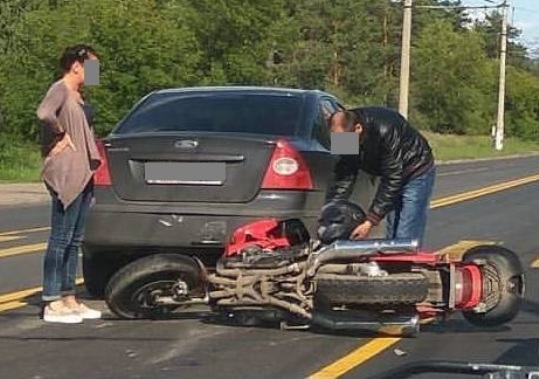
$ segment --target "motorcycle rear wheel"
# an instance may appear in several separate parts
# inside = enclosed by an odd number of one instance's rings
[[[464,318],[473,325],[490,327],[502,325],[508,323],[516,317],[519,311],[525,288],[524,271],[521,263],[516,253],[504,247],[496,245],[481,245],[470,249],[463,255],[463,261],[468,262],[479,261],[484,263],[481,269],[484,276],[483,283],[483,296],[482,300],[486,306],[486,311],[470,310],[462,312]]]
[[[182,305],[167,305],[159,304],[155,301],[158,296],[173,296],[174,286],[184,282],[189,290],[197,289],[201,284],[200,268],[190,258],[177,254],[155,254],[136,260],[118,271],[110,280],[105,290],[105,301],[110,310],[119,317],[126,319],[152,319],[165,317]]]

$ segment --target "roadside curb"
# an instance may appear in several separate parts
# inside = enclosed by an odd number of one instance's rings
[[[440,166],[447,165],[469,163],[488,161],[506,160],[538,156],[539,152],[529,152],[531,153],[516,154],[496,157],[478,158],[459,159],[455,160],[451,160],[441,161],[439,160],[435,161],[436,165]]]

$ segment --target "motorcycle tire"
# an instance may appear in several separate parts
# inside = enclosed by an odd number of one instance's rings
[[[126,319],[153,319],[165,317],[182,305],[165,305],[152,303],[152,297],[161,294],[169,297],[172,291],[172,287],[179,279],[186,283],[189,291],[199,288],[202,282],[200,270],[196,263],[189,258],[178,254],[155,254],[138,259],[119,270],[110,280],[105,290],[105,301],[110,310],[119,317]]]
[[[339,305],[337,304],[358,304],[367,305],[371,304],[400,305],[415,304],[424,300],[428,295],[429,285],[428,278],[419,273],[406,273],[401,273],[391,274],[385,277],[357,277],[345,275],[325,275],[317,280],[317,290],[316,297],[325,304]]]
[[[485,303],[487,309],[482,311],[470,310],[462,312],[464,318],[473,325],[478,326],[485,326],[489,327],[498,326],[509,322],[516,317],[519,311],[524,292],[525,283],[524,278],[523,268],[519,258],[513,251],[498,245],[481,245],[469,249],[463,256],[463,262],[483,261],[484,264],[481,269],[484,276],[484,288],[482,301]]]

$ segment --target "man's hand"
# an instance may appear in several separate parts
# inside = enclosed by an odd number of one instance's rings
[[[65,149],[65,148],[69,147],[76,151],[75,145],[73,143],[69,135],[66,132],[60,141],[58,141],[50,152],[49,156],[53,156],[59,153]]]
[[[373,226],[372,222],[368,220],[358,226],[352,233],[350,237],[350,239],[354,240],[367,238]]]

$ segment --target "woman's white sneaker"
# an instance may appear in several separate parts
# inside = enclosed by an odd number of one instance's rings
[[[56,309],[52,309],[48,304],[44,309],[43,314],[43,321],[51,323],[69,323],[67,324],[82,323],[84,318],[77,312],[73,311],[66,307],[60,307]]]
[[[97,310],[92,309],[81,303],[80,302],[78,309],[78,314],[84,319],[100,319],[102,316],[102,312]]]

